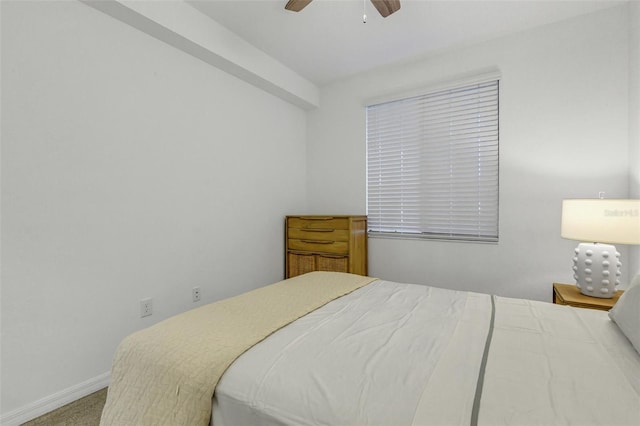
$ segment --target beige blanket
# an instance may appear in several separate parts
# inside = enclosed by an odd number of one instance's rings
[[[230,364],[245,351],[282,327],[333,300],[372,282],[375,278],[332,272],[313,272],[251,291],[247,293],[198,308],[173,317],[129,336],[122,341],[114,358],[107,400],[100,424],[117,426],[136,425],[207,425],[210,419],[213,393],[217,382]]]

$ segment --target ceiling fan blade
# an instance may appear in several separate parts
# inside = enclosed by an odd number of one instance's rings
[[[300,11],[309,4],[312,0],[289,0],[286,5],[285,8],[287,10],[298,12]]]
[[[386,17],[390,15],[400,9],[400,0],[371,0],[371,1],[382,17]]]

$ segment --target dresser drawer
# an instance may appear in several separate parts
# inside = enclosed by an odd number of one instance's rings
[[[326,228],[288,228],[288,238],[294,239],[324,241],[337,241],[348,242],[350,235],[349,230]]]
[[[341,255],[318,254],[295,252],[287,252],[287,258],[288,276],[291,277],[314,271],[324,271],[345,272],[349,272],[349,257]]]
[[[288,249],[292,250],[319,253],[348,254],[349,249],[349,245],[348,241],[335,241],[331,240],[329,241],[314,239],[288,239]]]
[[[288,228],[309,229],[332,229],[349,230],[349,218],[345,217],[341,218],[328,216],[301,216],[297,217],[290,217],[288,220]]]

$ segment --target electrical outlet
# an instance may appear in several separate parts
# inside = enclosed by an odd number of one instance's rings
[[[192,301],[195,302],[200,301],[201,299],[201,292],[200,287],[196,287],[192,288]]]
[[[153,306],[151,297],[146,299],[141,299],[140,302],[140,317],[144,317],[152,315],[153,311]]]

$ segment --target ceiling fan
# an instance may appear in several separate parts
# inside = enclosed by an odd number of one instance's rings
[[[390,15],[400,9],[400,0],[371,0],[371,1],[382,17],[386,17]],[[289,0],[284,8],[287,10],[298,12],[308,5],[312,0]]]

